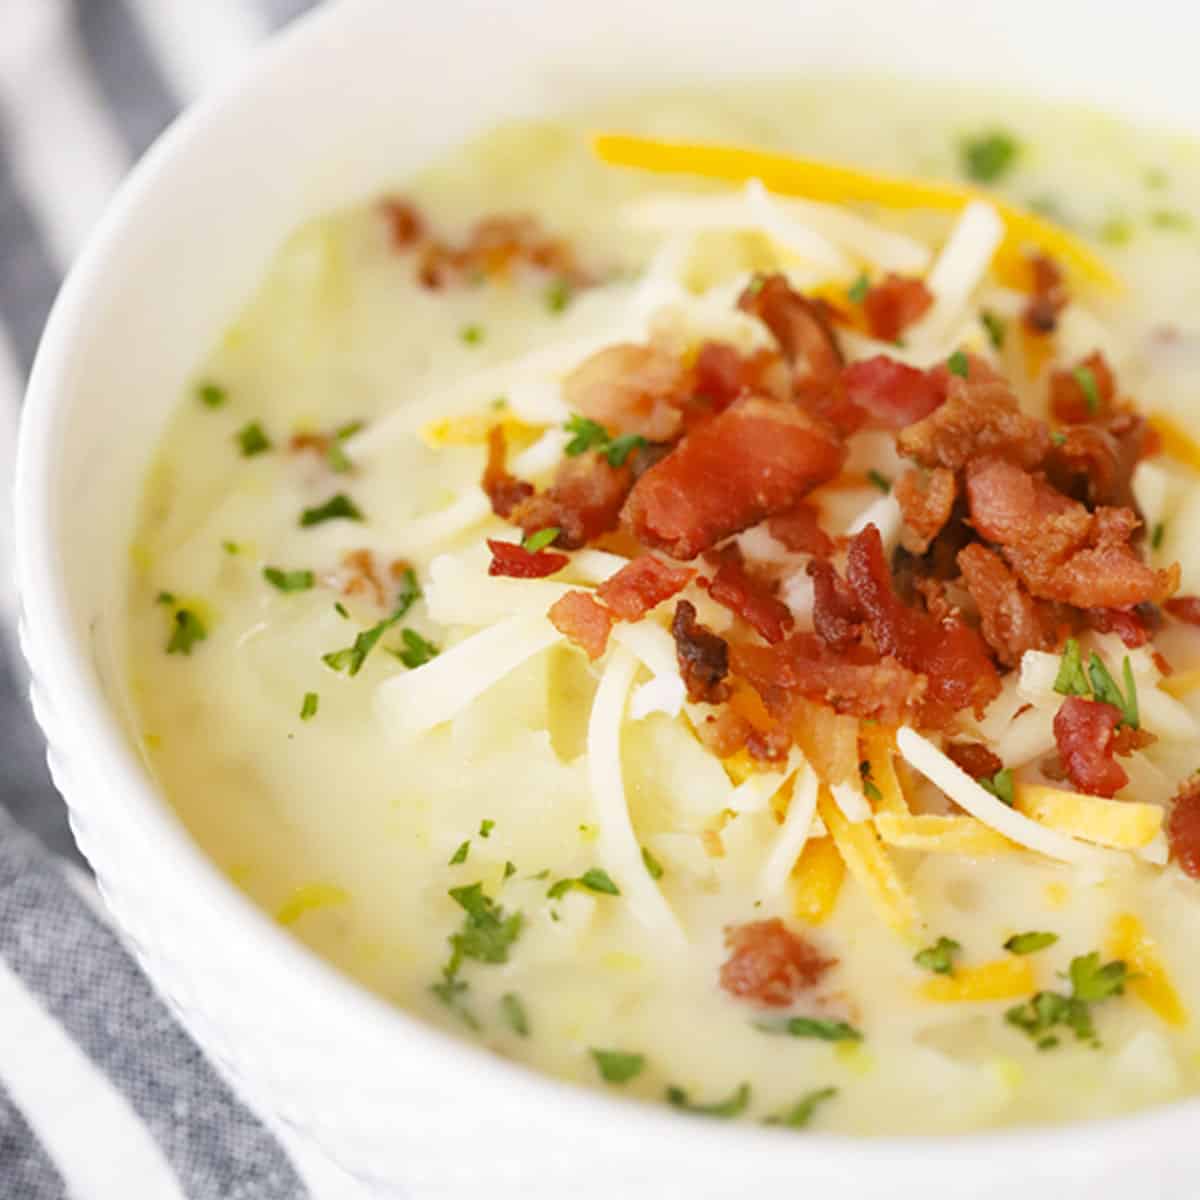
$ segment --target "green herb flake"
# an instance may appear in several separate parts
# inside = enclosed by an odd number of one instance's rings
[[[1101,403],[1099,391],[1095,375],[1091,368],[1086,366],[1078,366],[1072,370],[1072,376],[1084,395],[1086,407],[1089,414],[1094,415],[1099,411]]]
[[[949,356],[946,363],[948,371],[952,374],[967,380],[969,373],[969,361],[966,352],[960,349]]]
[[[749,1083],[742,1083],[733,1094],[724,1100],[708,1104],[695,1103],[691,1101],[686,1091],[676,1086],[667,1087],[665,1098],[671,1106],[681,1111],[696,1115],[727,1119],[735,1118],[743,1114],[749,1105],[751,1090]]]
[[[545,305],[550,313],[558,315],[565,311],[572,299],[572,291],[569,283],[566,279],[560,278],[550,283],[545,290],[544,297]]]
[[[313,718],[318,713],[319,699],[319,695],[314,692],[306,692],[304,696],[300,712],[300,720],[307,721]]]
[[[515,864],[511,861],[505,861],[504,872],[503,878],[506,881],[518,872]]]
[[[421,595],[414,573],[410,567],[402,575],[395,609],[390,616],[358,634],[350,647],[328,653],[322,656],[322,661],[336,671],[345,671],[351,676],[357,675],[367,658],[384,633],[401,619]]]
[[[1033,931],[1013,935],[1004,944],[1004,949],[1015,955],[1028,955],[1049,947],[1055,944],[1059,939],[1058,935],[1051,932]]]
[[[564,430],[573,436],[565,448],[565,453],[572,457],[578,456],[591,449],[607,445],[610,440],[608,433],[603,426],[588,418],[575,414],[568,418],[564,425]]]
[[[870,289],[870,281],[866,272],[862,272],[847,290],[846,295],[848,300],[857,305],[861,305],[865,300]]]
[[[1059,694],[1067,696],[1080,696],[1085,697],[1089,695],[1089,689],[1082,662],[1080,649],[1077,639],[1067,639],[1065,644],[1053,690]]]
[[[509,992],[502,996],[500,1002],[501,1013],[505,1021],[515,1034],[522,1037],[528,1037],[530,1033],[530,1025],[527,1013],[523,1003],[516,993]]]
[[[780,1113],[767,1117],[765,1123],[771,1125],[799,1129],[807,1127],[810,1123],[820,1105],[832,1099],[837,1095],[838,1089],[834,1087],[825,1087],[808,1093],[789,1108]]]
[[[1007,331],[1006,321],[990,310],[983,310],[980,315],[980,319],[988,336],[990,342],[995,350],[1000,351],[1004,348]]]
[[[258,422],[252,421],[241,428],[235,436],[238,443],[243,457],[252,457],[265,452],[271,449],[272,443]]]
[[[1102,964],[1099,952],[1094,951],[1087,955],[1074,958],[1070,964],[1069,973],[1073,996],[1086,1003],[1097,1003],[1114,996],[1122,995],[1129,976],[1127,965],[1121,959]]]
[[[395,652],[396,657],[409,669],[414,669],[429,662],[440,653],[440,648],[427,640],[416,631],[406,627],[401,632],[403,648]]]
[[[239,555],[241,548],[238,543],[230,540],[223,540],[222,547],[225,552],[231,556]]]
[[[968,178],[981,183],[995,183],[1013,168],[1019,153],[1019,144],[1012,134],[1004,130],[994,129],[964,138],[960,144],[961,168]]]
[[[339,601],[334,604],[335,612],[344,619],[349,619],[349,613],[345,606]]]
[[[195,395],[200,404],[209,409],[217,409],[223,407],[228,402],[228,393],[224,387],[211,381],[200,382],[196,388]]]
[[[663,877],[664,868],[647,848],[641,847],[641,853],[642,861],[651,879],[656,881]]]
[[[482,326],[478,324],[470,324],[463,327],[460,331],[460,338],[465,344],[474,346],[480,344],[484,339],[484,330]]]
[[[945,975],[949,976],[953,974],[953,958],[962,948],[959,942],[941,935],[936,942],[916,953],[913,960],[916,965],[935,974]]]
[[[1067,438],[1066,434],[1060,431],[1053,431],[1051,434],[1051,441],[1056,446],[1060,446],[1065,445]]]
[[[447,863],[451,866],[460,865],[466,862],[468,858],[470,849],[470,840],[463,840]]]
[[[443,971],[443,980],[431,986],[431,990],[438,999],[461,1018],[468,1027],[474,1031],[481,1030],[480,1022],[465,1005],[464,998],[469,985],[454,974],[448,974],[449,964]]]
[[[344,493],[337,493],[321,505],[303,510],[299,522],[300,526],[306,528],[315,526],[330,520],[343,519],[361,522],[365,519],[364,515],[351,498]]]
[[[1098,951],[1071,959],[1068,976],[1071,984],[1071,994],[1047,991],[1039,992],[1028,1001],[1007,1010],[1005,1016],[1006,1022],[1031,1037],[1039,1050],[1050,1050],[1060,1043],[1052,1031],[1060,1025],[1070,1029],[1078,1040],[1098,1046],[1091,1006],[1122,994],[1129,976],[1126,964],[1118,959],[1103,964]]]
[[[758,273],[752,278],[744,290],[744,295],[749,298],[752,298],[760,293],[765,285],[766,277],[763,273]]]
[[[1163,543],[1165,535],[1165,523],[1160,521],[1155,524],[1152,531],[1151,542],[1152,549],[1159,550]]]
[[[797,1038],[809,1038],[829,1042],[841,1042],[845,1041],[858,1042],[863,1040],[863,1033],[846,1022],[829,1019],[798,1016],[774,1021],[760,1021],[754,1023],[754,1028],[760,1032],[775,1035],[784,1035]]]
[[[620,889],[603,868],[592,868],[585,872],[579,879],[579,884],[588,890],[598,893],[615,896],[620,896]]]
[[[873,468],[867,471],[867,478],[870,483],[884,494],[890,493],[892,485],[890,478]]]
[[[1088,673],[1096,700],[1113,705],[1121,714],[1121,723],[1133,729],[1139,728],[1139,709],[1135,682],[1129,657],[1125,656],[1123,666],[1123,676],[1127,694],[1123,694],[1098,654],[1092,652],[1089,659]]]
[[[589,1052],[596,1064],[602,1077],[606,1082],[621,1085],[636,1077],[644,1069],[646,1061],[644,1054],[594,1048],[589,1048]]]
[[[207,630],[201,619],[191,609],[179,608],[174,612],[174,624],[166,649],[167,654],[177,654],[190,655],[194,646],[207,638]]]
[[[552,526],[537,530],[525,536],[522,542],[522,547],[532,553],[536,553],[551,545],[561,532],[560,528]]]
[[[1011,768],[1001,768],[993,776],[981,778],[977,781],[983,788],[1010,808],[1014,806],[1014,780]]]
[[[507,916],[503,909],[484,893],[481,882],[471,885],[449,889],[449,895],[466,911],[463,928],[450,939],[454,956],[451,961],[469,959],[491,964],[507,963],[510,949],[519,936],[523,926],[523,916],[519,911]]]
[[[163,590],[158,593],[155,599],[155,603],[160,605],[173,606],[176,602],[176,598],[174,594],[168,591]]]
[[[479,831],[479,836],[484,839],[488,838],[495,827],[495,821],[491,819],[483,819]]]
[[[1194,223],[1192,216],[1187,212],[1176,209],[1159,209],[1151,212],[1149,216],[1150,223],[1153,228],[1163,231],[1182,232],[1192,230]]]
[[[1132,240],[1134,233],[1133,223],[1125,216],[1111,216],[1102,223],[1098,230],[1098,237],[1103,243],[1113,246],[1125,246]]]
[[[266,581],[281,592],[290,593],[308,590],[314,586],[315,579],[314,572],[306,569],[286,570],[276,567],[268,566],[263,568],[263,576]]]
[[[611,440],[602,451],[610,466],[617,468],[623,467],[630,454],[635,450],[647,445],[647,441],[643,436],[634,434],[625,434]]]

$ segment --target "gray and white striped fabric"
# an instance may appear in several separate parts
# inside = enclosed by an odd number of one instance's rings
[[[27,711],[24,674],[8,636],[0,662],[0,1198],[19,1200],[364,1200],[365,1193],[312,1151],[267,1128],[240,1102],[170,1015],[110,928],[71,841],[63,807],[46,774],[41,739]],[[179,109],[235,71],[262,37],[312,6],[315,0],[0,0],[0,480],[5,556],[12,545],[8,501],[13,439],[23,384],[58,284],[118,182]],[[0,558],[0,628],[11,634],[14,601],[9,561]]]

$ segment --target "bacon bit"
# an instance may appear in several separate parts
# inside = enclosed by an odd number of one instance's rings
[[[1085,618],[1090,628],[1102,633],[1114,633],[1118,635],[1125,646],[1130,649],[1135,649],[1147,644],[1151,635],[1150,630],[1142,616],[1136,610],[1107,608],[1093,608],[1085,611]],[[1175,601],[1168,601],[1168,606]]]
[[[746,739],[746,748],[751,757],[760,763],[779,764],[786,760],[793,741],[791,734],[785,729],[778,726],[766,731],[753,730]]]
[[[1058,492],[1043,479],[995,457],[972,460],[967,472],[967,493],[972,524],[983,537],[1003,547],[1005,557],[1033,595],[1081,607],[1125,608],[1147,601],[1161,602],[1177,588],[1180,571],[1178,563],[1165,570],[1155,570],[1142,561],[1128,542],[1140,523],[1131,509],[1102,507],[1094,513]]]
[[[773,644],[781,640],[794,623],[794,619],[788,607],[776,597],[765,582],[750,575],[736,546],[728,546],[716,551],[710,551],[705,558],[718,568],[708,588],[712,599],[745,621],[768,642]]]
[[[692,391],[692,375],[674,355],[654,346],[621,343],[602,349],[586,359],[562,380],[563,398],[568,408],[604,426],[610,433],[641,436],[652,442],[673,441],[683,430],[683,408]]]
[[[716,714],[707,716],[696,728],[697,735],[706,748],[720,759],[730,758],[744,748],[748,738],[755,729],[746,718],[730,706],[723,706]]]
[[[1045,464],[1049,479],[1058,489],[1093,506],[1102,505],[1135,508],[1132,487],[1132,475],[1139,461],[1147,456],[1153,431],[1144,417],[1131,412],[1123,412],[1115,415],[1106,425],[1073,425],[1061,431],[1060,441],[1051,447]]]
[[[1114,734],[1122,714],[1112,705],[1071,695],[1065,699],[1054,718],[1053,729],[1059,755],[1073,785],[1082,792],[1110,798],[1128,783],[1128,775],[1114,759]]]
[[[1009,667],[1016,667],[1027,650],[1052,650],[1057,641],[1051,618],[1028,593],[998,554],[979,543],[972,543],[959,553],[957,561],[963,575],[963,583],[979,610],[982,634],[1000,662]]]
[[[591,660],[597,659],[605,652],[614,617],[606,608],[596,602],[592,595],[583,591],[570,591],[554,603],[548,611],[548,617],[556,629],[585,651]]]
[[[897,447],[901,453],[928,468],[943,467],[956,472],[981,455],[1000,457],[1027,468],[1034,468],[1044,459],[1051,443],[1048,429],[1043,422],[1022,412],[1008,384],[994,378],[965,380],[955,376],[949,378],[945,402],[932,414],[903,430],[897,435]]]
[[[409,201],[394,197],[387,197],[380,202],[380,209],[388,225],[392,244],[395,249],[402,250],[410,248],[420,240],[424,233],[424,221],[418,209]]]
[[[895,483],[893,493],[900,507],[904,523],[901,532],[901,543],[906,550],[915,555],[923,555],[951,517],[957,492],[954,473],[940,466],[928,472],[915,468],[907,470]]]
[[[488,455],[480,486],[488,497],[494,514],[506,520],[520,504],[533,496],[535,490],[533,486],[509,473],[506,464],[506,440],[502,425],[494,425],[488,433]]]
[[[385,605],[387,598],[386,591],[375,570],[374,556],[370,550],[362,549],[345,553],[342,557],[339,588],[342,594],[348,597],[369,593],[376,603],[381,607]]]
[[[576,549],[617,527],[622,507],[634,482],[633,456],[621,467],[614,467],[598,452],[592,451],[577,457],[568,457],[559,465],[552,485],[546,492],[525,498],[511,513],[509,518],[528,535],[542,528],[557,527],[561,531],[553,544],[565,549]]]
[[[487,543],[493,555],[488,571],[489,576],[502,576],[528,579],[543,578],[553,574],[565,567],[570,560],[567,555],[543,550],[532,552],[517,544],[489,538]]]
[[[288,443],[288,450],[292,453],[312,452],[323,458],[327,455],[334,439],[332,434],[307,432],[292,435]]]
[[[1164,677],[1174,674],[1174,666],[1158,651],[1154,649],[1151,653],[1151,658],[1155,666]]]
[[[1200,775],[1194,775],[1184,782],[1174,798],[1166,829],[1171,857],[1185,874],[1192,879],[1200,879]]]
[[[826,957],[807,940],[792,933],[778,917],[726,928],[725,943],[731,954],[720,970],[720,986],[733,996],[766,1007],[784,1007],[790,1005],[804,992],[814,987],[837,960]]]
[[[1102,422],[1110,416],[1116,393],[1115,378],[1103,354],[1097,350],[1071,368],[1057,369],[1051,373],[1049,382],[1050,410],[1056,420],[1064,424],[1086,424],[1092,422]],[[1081,372],[1087,372],[1096,387],[1091,395],[1080,379]]]
[[[1050,334],[1056,329],[1059,315],[1069,302],[1069,298],[1061,271],[1054,260],[1045,255],[1036,255],[1029,260],[1032,276],[1032,294],[1023,314],[1024,323],[1031,333],[1043,335]]]
[[[768,532],[789,550],[824,558],[832,554],[834,549],[833,541],[820,525],[820,515],[815,506],[807,502],[803,502],[786,512],[770,518],[767,523]]]
[[[974,779],[990,778],[1003,768],[1003,762],[998,756],[981,743],[971,742],[953,742],[945,745],[944,749],[947,756]]]
[[[889,273],[884,280],[870,287],[864,300],[863,307],[871,335],[882,341],[895,342],[906,329],[920,319],[931,306],[934,298],[925,283],[920,279]]]
[[[729,647],[725,641],[697,621],[695,606],[685,599],[677,603],[671,628],[676,647],[677,659],[690,701],[717,704],[728,698],[730,689],[725,681],[729,668]]]
[[[720,413],[739,397],[753,393],[772,396],[782,400],[791,397],[791,373],[776,351],[761,348],[745,358],[732,345],[710,340],[701,345],[693,368],[695,392],[685,418],[690,423],[700,416]]]
[[[426,239],[422,245],[418,276],[423,286],[435,291],[451,285],[477,282],[482,278],[508,276],[517,265],[525,265],[580,285],[589,282],[566,241],[549,236],[534,218],[524,215],[499,215],[484,218],[477,222],[465,244],[459,247],[433,239]]]
[[[597,595],[619,619],[632,622],[639,620],[648,612],[686,587],[696,573],[693,569],[670,564],[652,555],[644,554],[632,560],[597,588]]]
[[[900,430],[930,415],[942,404],[946,397],[946,388],[933,373],[922,371],[885,356],[877,356],[856,362],[845,368],[842,376],[848,402],[866,414],[875,426],[886,429]]]
[[[1200,597],[1192,595],[1175,596],[1167,601],[1163,606],[1168,613],[1176,619],[1188,624],[1200,626]]]
[[[1154,744],[1157,740],[1157,736],[1142,728],[1135,729],[1127,725],[1122,725],[1116,731],[1113,738],[1112,748],[1114,753],[1120,756],[1126,756]]]
[[[688,434],[672,452],[637,480],[621,517],[643,543],[685,561],[725,538],[778,513],[792,510],[811,489],[839,474],[847,449],[828,427],[794,406],[755,396],[739,400],[723,413]]]
[[[904,607],[896,595],[878,530],[872,523],[850,542],[847,560],[847,577],[880,654],[894,656],[901,664],[928,676],[929,700],[933,702],[925,717],[932,724],[944,723],[947,709],[952,713],[970,706],[979,716],[1000,690],[1000,681],[982,637],[956,616],[939,623],[926,613]]]
[[[793,289],[783,274],[757,276],[737,300],[738,308],[758,318],[767,326],[793,370],[793,385],[798,392],[812,394],[836,388],[844,359],[830,325],[827,307],[821,302],[812,300]]]
[[[807,564],[806,572],[813,582],[814,595],[813,626],[818,636],[833,650],[844,650],[859,641],[864,616],[856,597],[829,562],[823,559],[814,559]]]

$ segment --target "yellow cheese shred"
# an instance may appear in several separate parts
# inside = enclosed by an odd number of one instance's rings
[[[474,412],[441,418],[428,422],[420,431],[421,438],[432,450],[446,447],[480,445],[486,442],[492,428],[498,424],[502,427],[508,439],[532,433],[534,428],[514,416],[500,416],[495,413]]]
[[[875,825],[881,839],[886,843],[900,848],[931,852],[984,857],[1020,851],[1020,847],[973,817],[881,812],[876,815]]]
[[[874,802],[875,812],[908,815],[908,808],[893,758],[894,742],[892,731],[882,726],[864,724],[859,733],[865,759],[870,765],[870,779],[879,793],[879,799]]]
[[[1177,699],[1182,697],[1200,688],[1200,668],[1178,672],[1172,675],[1164,677],[1158,684],[1159,689]]]
[[[836,905],[845,875],[845,864],[832,838],[827,836],[819,838],[809,838],[792,872],[792,894],[793,910],[797,918],[811,925],[821,924],[830,917]]]
[[[1047,827],[1101,845],[1121,849],[1138,849],[1147,845],[1160,833],[1165,811],[1157,805],[1128,801],[1117,801],[1040,785],[1025,785],[1017,788],[1014,803],[1015,810]]]
[[[1167,456],[1195,470],[1200,471],[1200,445],[1172,416],[1159,412],[1150,415],[1150,423],[1162,439],[1163,449]]]
[[[971,1003],[1013,999],[1027,996],[1037,990],[1033,966],[1029,959],[1021,957],[1008,957],[972,967],[956,968],[952,975],[936,975],[923,982],[919,989],[920,998],[931,1003]]]
[[[672,142],[604,132],[593,138],[593,151],[603,163],[667,174],[688,174],[740,184],[757,177],[770,192],[834,204],[864,202],[895,209],[930,209],[958,211],[974,200],[984,199],[995,207],[1006,225],[1006,237],[998,255],[1009,263],[1018,259],[1029,245],[1055,258],[1080,280],[1115,292],[1120,282],[1103,258],[1080,239],[1043,218],[997,198],[994,194],[965,184],[897,176],[747,147],[702,143]]]
[[[1130,992],[1145,1004],[1168,1025],[1180,1027],[1188,1023],[1188,1014],[1178,993],[1171,982],[1155,943],[1146,933],[1139,918],[1130,912],[1116,917],[1111,928],[1106,948],[1108,955],[1125,962],[1131,978],[1127,986]]]
[[[293,925],[308,912],[349,902],[349,894],[342,888],[336,885],[322,882],[314,882],[298,887],[276,912],[275,918],[278,923],[285,926]]]
[[[870,821],[852,823],[847,819],[827,788],[822,785],[818,798],[818,810],[847,869],[864,888],[888,925],[905,940],[912,941],[916,938],[921,922],[915,902],[900,878],[887,852]]]

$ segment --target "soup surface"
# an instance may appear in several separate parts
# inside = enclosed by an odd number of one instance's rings
[[[137,744],[192,834],[239,888],[316,952],[397,1005],[501,1054],[571,1080],[716,1116],[863,1133],[940,1132],[1113,1114],[1195,1091],[1199,1080],[1200,799],[1192,794],[1200,681],[1200,503],[1194,395],[1200,380],[1197,148],[1097,118],[991,96],[845,81],[638,98],[583,117],[501,127],[383,197],[298,230],[181,400],[148,479],[129,580],[129,670]],[[599,130],[756,147],[983,189],[982,203],[868,182],[847,207],[793,200],[761,161],[716,181],[712,155],[679,151],[680,173],[601,162],[588,135]],[[787,175],[798,195],[838,202],[818,167]],[[619,143],[608,154],[667,163],[663,147]],[[1106,287],[1098,252],[1123,284]]]

